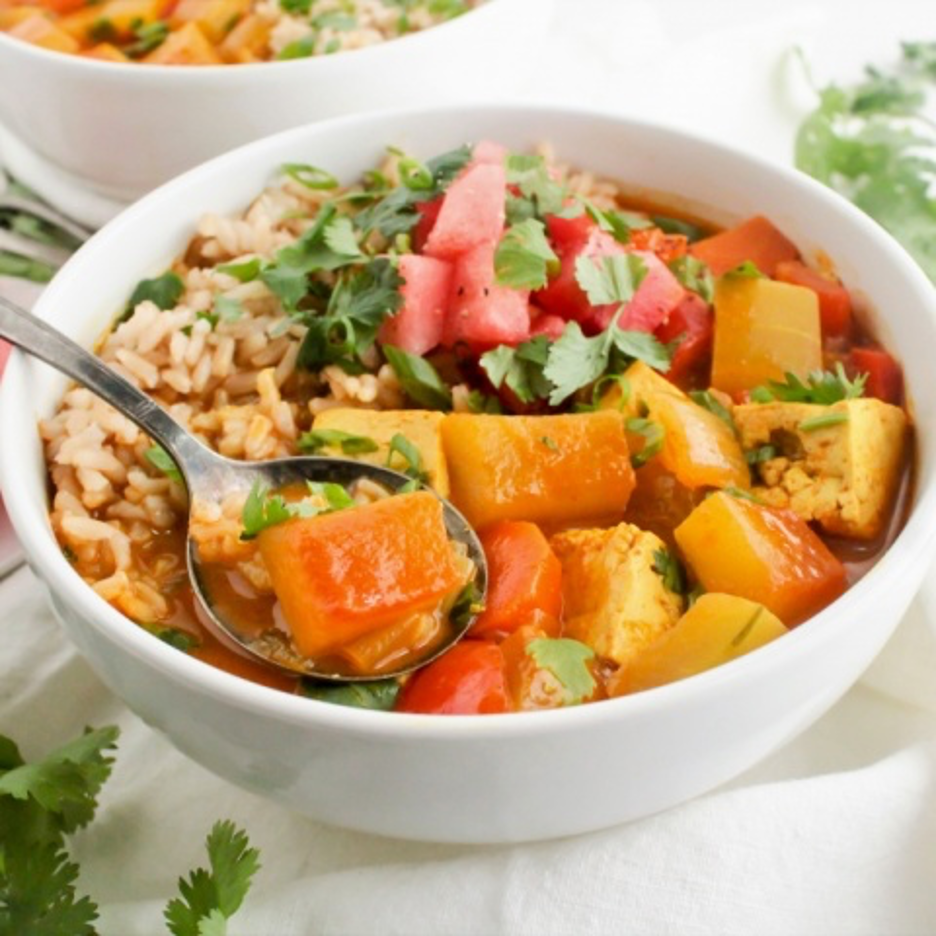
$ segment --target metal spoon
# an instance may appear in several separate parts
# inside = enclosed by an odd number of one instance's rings
[[[198,501],[219,502],[225,495],[238,490],[248,491],[258,481],[273,491],[305,481],[334,482],[345,485],[367,478],[394,492],[412,480],[406,476],[390,469],[345,459],[324,457],[298,457],[259,462],[240,462],[218,455],[186,431],[158,404],[93,355],[55,329],[0,296],[0,336],[81,383],[134,422],[166,450],[179,467],[188,490],[190,505]],[[251,656],[279,669],[336,682],[354,682],[378,678],[375,674],[349,675],[331,668],[321,670],[315,662],[298,654],[287,641],[276,639],[273,629],[259,638],[245,638],[236,626],[219,614],[206,590],[196,542],[189,536],[187,542],[188,569],[194,592],[212,623]],[[483,549],[474,531],[452,505],[443,500],[445,526],[450,538],[463,544],[476,569],[475,583],[482,597],[486,588],[487,570]],[[391,670],[381,670],[379,678],[401,675],[436,658],[464,634],[471,622],[470,614],[452,625],[451,638],[423,658]]]

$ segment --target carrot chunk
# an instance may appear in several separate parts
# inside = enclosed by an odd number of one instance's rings
[[[444,524],[441,501],[426,491],[386,498],[364,506],[308,518],[295,518],[262,531],[257,540],[298,652],[313,658],[336,650],[367,633],[377,631],[419,611],[433,611],[442,599],[462,585],[463,576],[455,560]]]
[[[799,259],[799,252],[795,245],[766,218],[758,215],[734,227],[693,243],[689,248],[690,253],[707,264],[715,275],[721,275],[749,261],[755,264],[760,271],[769,277],[774,277],[779,262]]]
[[[521,521],[501,521],[481,532],[480,538],[488,564],[488,590],[485,609],[472,624],[471,634],[475,636],[502,637],[535,620],[554,636],[558,636],[560,615],[562,608],[561,566],[543,533],[535,524]]]

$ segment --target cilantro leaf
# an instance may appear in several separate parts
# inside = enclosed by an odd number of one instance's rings
[[[750,393],[751,399],[760,403],[776,401],[820,404],[829,405],[844,400],[859,398],[863,395],[868,374],[862,374],[851,380],[847,377],[841,362],[837,362],[834,371],[815,371],[808,374],[805,383],[794,374],[786,372],[784,382],[769,381],[767,385],[753,388]]]
[[[631,238],[631,231],[653,227],[652,221],[644,215],[633,212],[598,208],[588,200],[582,198],[582,203],[586,212],[596,223],[601,229],[611,234],[620,243],[628,243]]]
[[[637,254],[614,255],[597,258],[581,256],[575,262],[575,277],[578,283],[586,294],[591,305],[598,306],[614,303],[626,303],[632,298],[647,271],[646,263]]]
[[[540,289],[546,285],[549,274],[558,271],[559,259],[547,241],[544,223],[532,217],[508,228],[498,244],[494,257],[495,283],[517,289]]]
[[[607,369],[611,344],[604,335],[586,337],[577,322],[568,322],[559,339],[552,345],[543,375],[552,383],[554,388],[549,397],[550,404],[557,405],[581,388],[597,380]]]
[[[177,273],[169,271],[160,276],[152,279],[141,280],[134,289],[129,299],[124,313],[120,320],[129,318],[138,304],[144,301],[151,301],[159,308],[163,310],[171,309],[176,306],[184,291],[184,283]]]
[[[710,304],[714,297],[714,278],[709,267],[704,262],[688,253],[669,262],[669,268],[683,287],[695,293]]]
[[[145,629],[156,637],[174,648],[183,652],[189,653],[201,646],[201,642],[193,633],[173,627],[167,627],[156,624],[144,625]]]
[[[314,190],[329,190],[337,188],[339,183],[335,176],[320,168],[307,164],[287,163],[281,166],[281,172],[294,179],[307,188]]]
[[[304,369],[316,371],[328,364],[337,364],[348,372],[358,373],[364,370],[360,359],[373,344],[380,326],[386,317],[399,309],[403,301],[400,292],[403,280],[393,263],[387,258],[379,257],[359,268],[342,271],[324,314],[303,316],[308,329],[300,347],[297,364]]]
[[[327,505],[327,513],[354,507],[356,503],[344,486],[333,482],[319,482],[307,481],[307,487],[311,494],[323,498]]]
[[[393,709],[401,688],[398,680],[390,679],[344,684],[324,683],[304,678],[299,683],[299,693],[304,696],[322,701],[351,707],[385,711],[389,711]]]
[[[521,198],[515,201],[511,207],[511,223],[534,217],[541,219],[550,214],[557,214],[562,210],[565,197],[565,187],[554,179],[545,159],[541,155],[514,153],[509,153],[506,162],[506,173],[508,186],[514,186],[519,190]]]
[[[421,356],[412,354],[392,345],[383,345],[382,349],[385,357],[399,380],[404,391],[411,400],[427,409],[448,411],[452,409],[453,403],[451,391],[431,363]]]
[[[210,869],[199,868],[191,872],[188,879],[179,878],[181,898],[175,898],[166,905],[164,916],[172,936],[202,936],[225,933],[224,923],[240,908],[250,886],[253,877],[260,868],[258,851],[250,847],[247,835],[229,821],[216,822],[206,840]]]
[[[239,263],[233,263],[223,264],[216,267],[217,271],[232,276],[241,283],[251,282],[257,278],[261,271],[263,264],[259,257],[255,257]]]
[[[568,638],[539,638],[529,642],[526,647],[526,652],[540,668],[548,670],[557,678],[566,691],[565,705],[579,705],[592,695],[596,686],[596,680],[588,664],[595,656],[593,649],[578,641]]]
[[[795,165],[845,196],[886,228],[912,254],[929,277],[936,282],[936,238],[932,234],[936,218],[936,197],[933,193],[933,183],[936,178],[936,131],[924,110],[927,85],[935,81],[933,43],[904,43],[902,63],[887,71],[868,67],[863,81],[848,87],[830,85],[818,91],[818,107],[802,122],[796,137]]]
[[[390,468],[394,468],[393,461],[394,455],[399,455],[405,463],[402,472],[415,480],[424,483],[428,480],[428,476],[424,470],[422,456],[419,448],[404,435],[397,432],[391,439],[386,464]]]
[[[290,509],[282,495],[278,494],[271,494],[268,487],[258,480],[253,484],[243,507],[241,519],[243,530],[240,536],[241,540],[253,539],[261,532],[270,527],[289,520],[296,515]]]
[[[664,587],[675,594],[682,595],[686,593],[685,572],[678,558],[664,548],[653,552],[653,570],[663,578]]]
[[[524,403],[531,403],[538,399],[547,399],[554,390],[552,383],[546,378],[544,370],[551,352],[549,339],[544,336],[537,336],[513,348],[506,345],[501,345],[483,354],[480,359],[480,364],[494,387],[499,389],[504,384]]]
[[[653,457],[660,453],[665,439],[665,429],[663,425],[647,418],[641,417],[632,417],[626,420],[626,431],[643,437],[644,443],[641,449],[631,455],[631,462],[634,468],[638,468],[644,465]]]
[[[343,454],[350,455],[364,454],[378,451],[378,445],[372,438],[342,431],[335,429],[312,430],[303,432],[297,441],[297,445],[300,451],[310,454],[314,454],[324,448],[340,448]]]
[[[175,462],[162,446],[158,445],[154,445],[144,452],[144,455],[150,463],[164,474],[171,480],[180,483],[184,483],[183,477]]]
[[[731,429],[733,434],[737,435],[737,428],[734,422],[732,414],[724,404],[709,390],[691,390],[689,395],[693,402],[707,410],[719,418]]]
[[[419,202],[428,201],[440,194],[470,160],[472,153],[471,147],[466,145],[426,161],[426,168],[432,177],[433,185],[427,188],[415,189],[402,185],[392,189],[382,198],[358,213],[354,219],[354,226],[365,235],[375,230],[391,241],[397,234],[406,233],[417,223],[419,216],[416,206]]]

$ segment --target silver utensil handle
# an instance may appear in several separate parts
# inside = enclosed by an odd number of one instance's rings
[[[43,361],[98,394],[165,448],[185,473],[186,464],[215,455],[186,431],[157,403],[95,356],[45,322],[31,315],[0,295],[0,337]]]

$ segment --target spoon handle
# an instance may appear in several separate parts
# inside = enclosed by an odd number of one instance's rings
[[[90,389],[131,420],[169,452],[188,480],[187,466],[212,458],[214,454],[186,431],[157,403],[100,360],[44,321],[33,316],[0,295],[0,337],[50,365]]]

